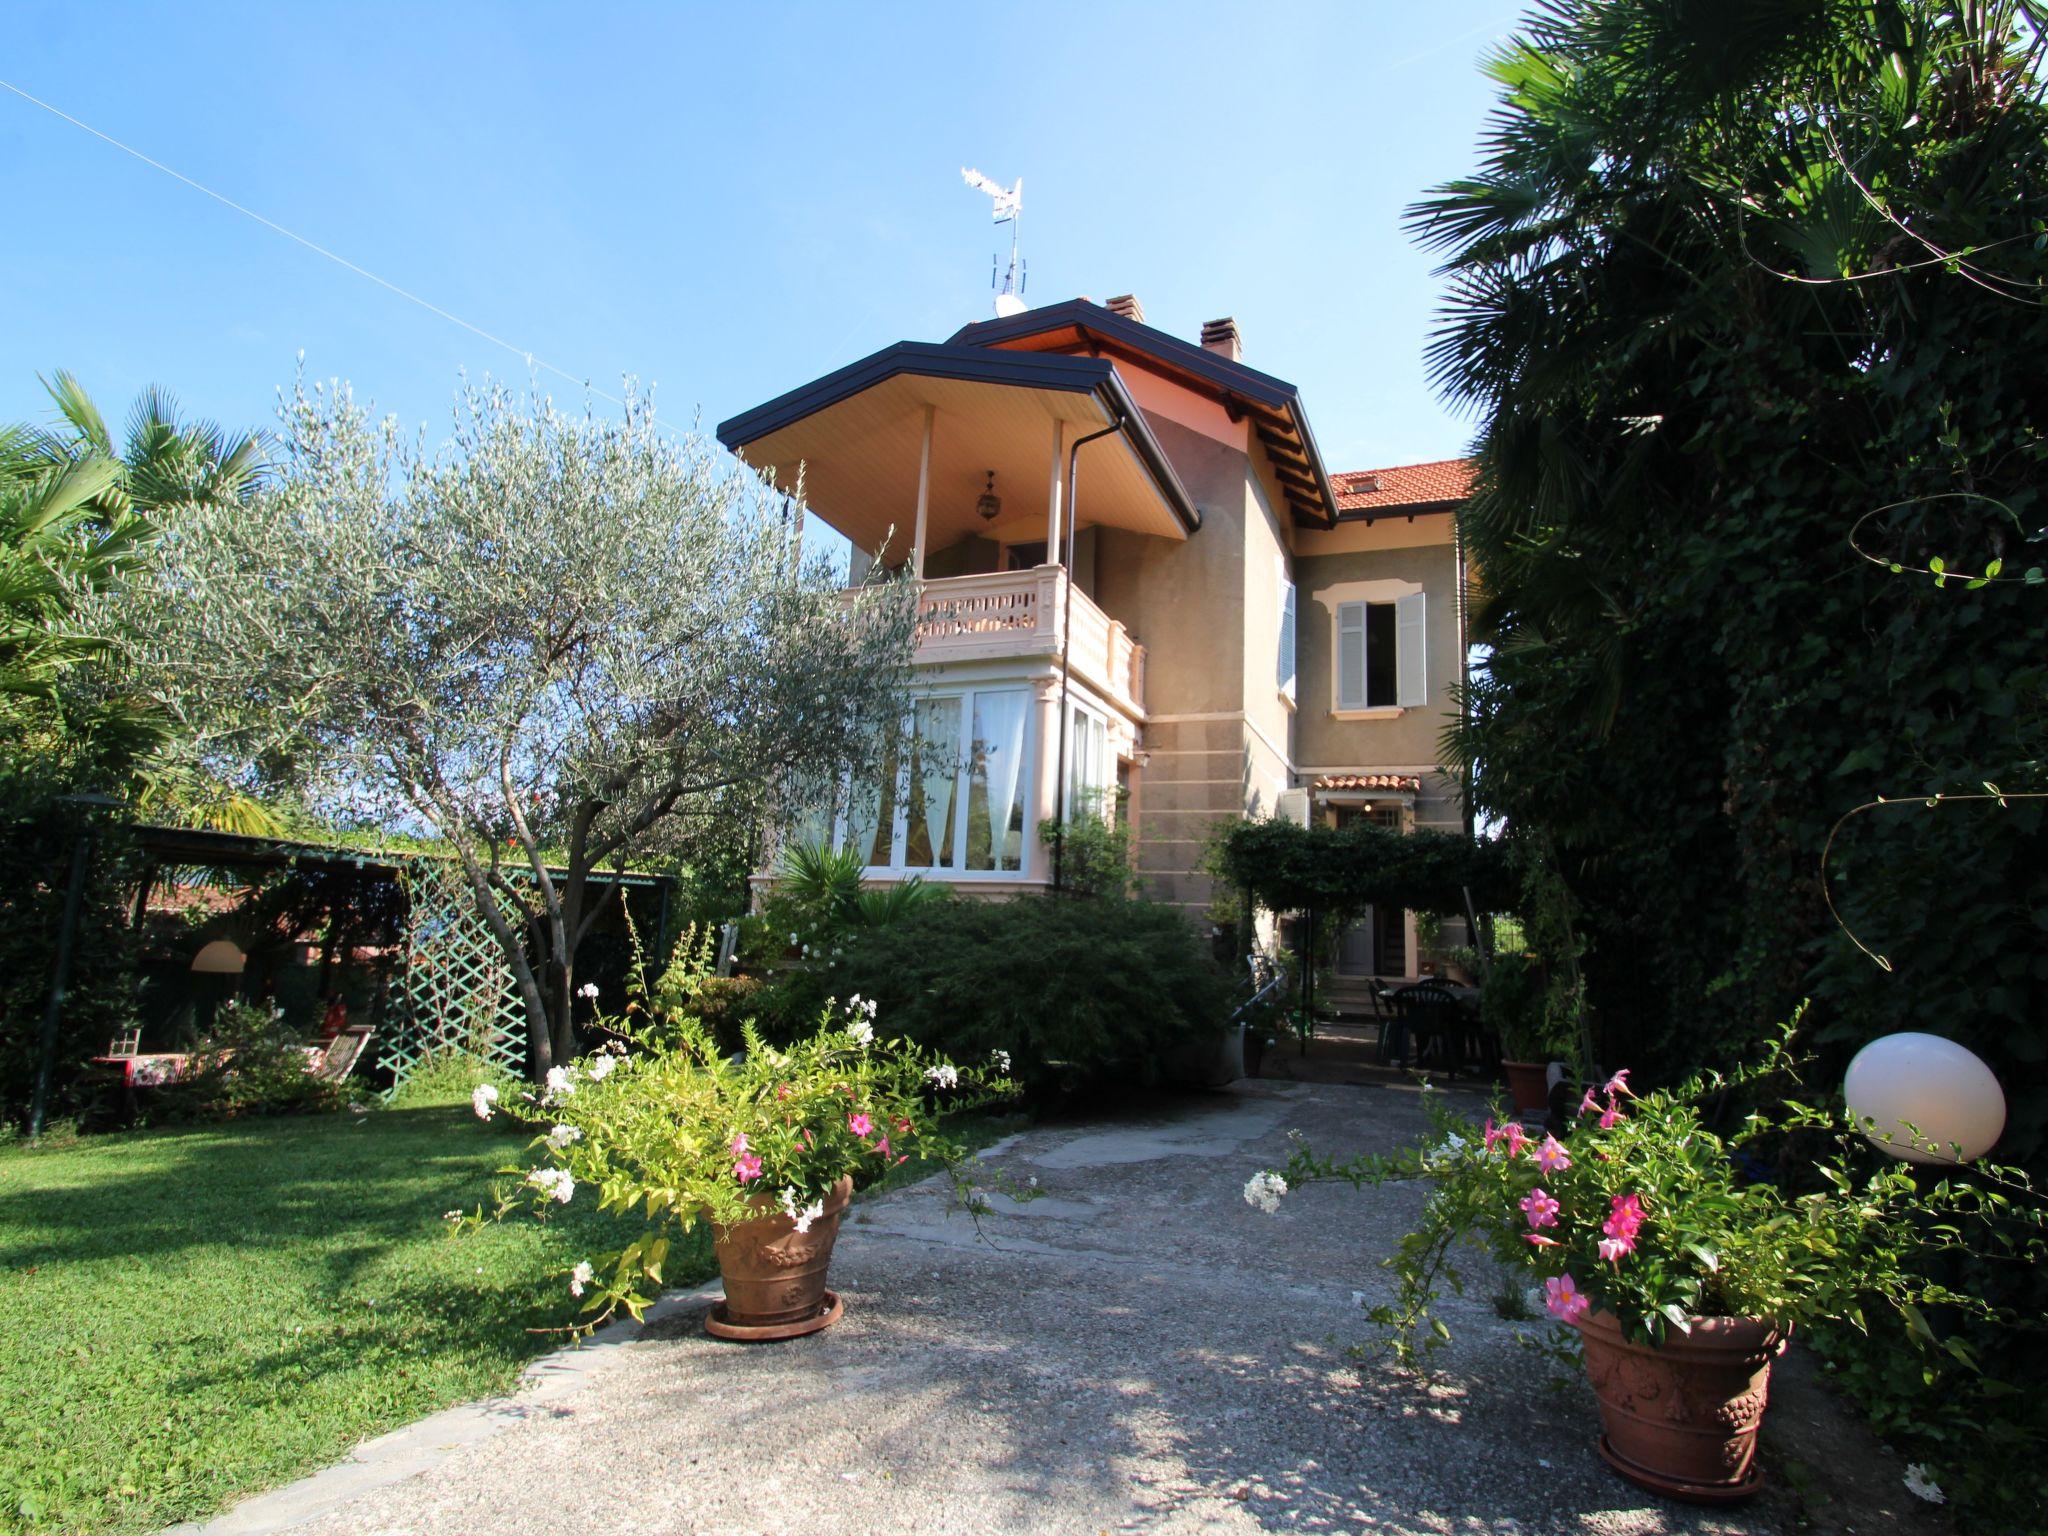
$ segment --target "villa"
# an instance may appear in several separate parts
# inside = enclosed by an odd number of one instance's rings
[[[802,489],[811,512],[852,542],[855,564],[908,570],[919,582],[914,728],[880,784],[848,793],[836,818],[808,832],[862,851],[873,882],[923,877],[995,894],[1048,888],[1062,876],[1039,828],[1088,814],[1128,824],[1147,893],[1202,918],[1212,883],[1198,866],[1213,824],[1245,813],[1331,823],[1362,816],[1405,828],[1464,826],[1459,790],[1439,761],[1439,739],[1465,668],[1465,562],[1453,516],[1470,483],[1463,459],[1337,474],[1326,470],[1297,388],[1247,365],[1235,320],[1210,321],[1194,343],[1151,327],[1130,295],[1100,305],[1083,298],[968,325],[942,343],[900,342],[721,423],[717,437],[781,489]],[[1340,939],[1340,973],[1413,976],[1419,955],[1412,914],[1375,912]]]

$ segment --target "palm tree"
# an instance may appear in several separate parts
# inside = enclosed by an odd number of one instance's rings
[[[259,433],[230,434],[209,421],[181,421],[172,395],[152,387],[136,401],[118,446],[96,404],[71,373],[61,370],[44,382],[63,424],[59,430],[0,424],[0,726],[20,736],[32,717],[48,740],[93,744],[101,773],[131,777],[132,799],[143,815],[251,834],[276,834],[283,824],[266,804],[213,778],[179,752],[170,723],[100,677],[74,670],[118,656],[119,637],[81,622],[83,606],[112,590],[148,556],[149,546],[181,505],[239,505],[259,491],[268,469],[267,440]],[[59,688],[67,675],[88,685]]]
[[[72,373],[60,369],[44,383],[71,435],[45,434],[42,440],[47,456],[69,460],[98,457],[119,462],[123,470],[119,493],[135,511],[155,518],[182,504],[232,505],[245,502],[260,489],[269,469],[269,439],[261,432],[231,433],[207,420],[180,421],[176,398],[157,385],[144,390],[131,409],[122,442],[117,446],[100,410]]]

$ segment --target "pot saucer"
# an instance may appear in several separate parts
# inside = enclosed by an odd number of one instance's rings
[[[800,1337],[823,1330],[839,1320],[843,1314],[843,1303],[836,1293],[827,1289],[818,1311],[809,1318],[777,1324],[755,1325],[732,1322],[726,1317],[726,1302],[721,1298],[706,1316],[705,1329],[713,1337],[740,1342],[770,1342]]]
[[[1603,1433],[1596,1442],[1600,1455],[1619,1475],[1641,1487],[1665,1497],[1694,1503],[1713,1504],[1735,1503],[1749,1499],[1759,1492],[1763,1484],[1760,1458],[1754,1457],[1743,1478],[1737,1482],[1709,1484],[1688,1483],[1666,1478],[1627,1459],[1614,1450]]]

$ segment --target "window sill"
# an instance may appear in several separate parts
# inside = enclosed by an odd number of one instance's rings
[[[1330,713],[1330,718],[1347,721],[1382,720],[1399,718],[1407,712],[1407,706],[1382,706],[1364,709],[1333,709]]]
[[[1285,709],[1291,714],[1298,712],[1298,701],[1293,691],[1286,689],[1279,689],[1277,693],[1277,697]]]

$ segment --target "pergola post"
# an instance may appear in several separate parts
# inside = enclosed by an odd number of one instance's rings
[[[924,577],[926,553],[930,468],[936,405],[927,402],[925,406],[920,458],[913,549],[913,574],[920,583]]]

